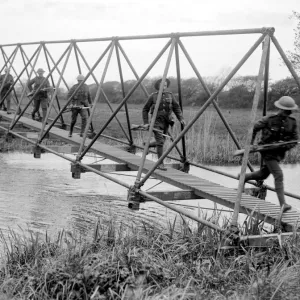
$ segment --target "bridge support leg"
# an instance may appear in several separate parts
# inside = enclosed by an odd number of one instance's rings
[[[78,164],[74,163],[72,163],[71,166],[72,178],[76,179],[80,179],[81,177],[81,168]]]
[[[42,149],[40,147],[36,145],[36,146],[33,147],[33,150],[34,158],[41,158]]]
[[[137,192],[136,187],[133,186],[129,188],[128,193],[127,199],[128,201],[128,208],[129,208],[133,210],[139,210],[140,206],[140,203],[144,201],[142,201],[142,196]]]

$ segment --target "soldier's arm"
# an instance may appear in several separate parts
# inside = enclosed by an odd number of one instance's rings
[[[91,106],[92,104],[91,95],[89,89],[90,88],[87,88],[88,96],[88,102]]]
[[[256,136],[258,132],[267,126],[267,123],[268,117],[265,117],[261,119],[254,124],[252,138],[251,140],[251,144],[253,144]]]
[[[183,117],[181,109],[178,103],[175,99],[172,93],[172,108],[174,113],[179,121],[182,121],[183,119]]]
[[[142,114],[143,116],[143,120],[144,124],[148,124],[149,123],[149,119],[148,115],[151,107],[153,104],[153,95],[150,95],[150,96],[147,101],[143,108]]]
[[[35,82],[35,78],[33,79],[32,79],[27,82],[27,86],[30,92],[33,90],[32,86]]]
[[[50,84],[48,78],[45,83],[45,87],[48,88],[50,87]]]
[[[75,86],[72,86],[68,92],[67,97],[68,101],[69,99],[72,95],[74,92],[76,88]]]
[[[295,120],[294,122],[292,132],[292,136],[291,140],[298,140],[298,133],[297,124]],[[289,144],[284,147],[286,148],[284,149],[289,150],[293,148],[298,144],[296,143],[291,143],[293,144]]]
[[[13,84],[14,82],[13,76],[11,75],[9,75],[8,82],[9,84]]]

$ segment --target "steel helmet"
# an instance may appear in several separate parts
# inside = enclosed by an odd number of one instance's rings
[[[41,68],[40,67],[37,71],[37,73],[44,73],[45,71]]]
[[[77,81],[82,81],[86,78],[81,74],[79,74],[77,77]]]
[[[298,109],[298,105],[295,103],[294,99],[288,96],[284,96],[279,99],[280,100],[275,101],[274,105],[278,108],[285,110],[296,110]]]
[[[157,90],[159,90],[161,82],[162,82],[162,78],[158,80],[157,80],[154,85],[154,88]],[[170,83],[170,81],[167,77],[165,82],[167,82],[167,87],[169,87]]]

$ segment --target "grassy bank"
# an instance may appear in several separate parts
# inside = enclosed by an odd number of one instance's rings
[[[200,163],[221,165],[232,164],[240,164],[241,158],[237,158],[233,157],[233,153],[237,148],[219,116],[215,110],[212,108],[206,110],[200,118],[188,132],[186,136],[187,154],[189,160]],[[244,109],[231,109],[222,111],[223,115],[236,137],[242,147],[244,146],[246,136],[250,122],[250,110]],[[95,116],[93,118],[93,125],[96,131],[99,131],[111,115],[111,111],[105,103],[97,104]],[[116,119],[113,119],[104,131],[103,134],[127,141],[127,140]],[[142,105],[129,105],[130,124],[142,124]],[[300,145],[288,152],[284,163],[296,163],[300,161]],[[199,107],[184,107],[184,118],[188,122],[194,117]],[[147,137],[147,133],[133,132],[132,133],[134,140],[137,145],[142,146],[143,140]],[[116,115],[127,133],[128,131],[125,110],[123,109]],[[250,162],[254,164],[259,164],[259,153],[250,155]],[[180,131],[178,122],[172,131],[172,135],[176,137]],[[63,116],[66,123],[70,122],[71,113],[65,113]],[[299,114],[293,114],[297,121],[300,129],[300,121]],[[172,150],[171,155],[179,157],[176,150]],[[261,118],[262,112],[258,111],[257,119]],[[51,114],[53,118],[56,114],[54,109]],[[112,104],[113,109],[117,108],[117,104]],[[80,125],[80,117],[78,117],[78,125]],[[104,142],[109,142],[106,138]]]
[[[60,232],[56,239],[51,239],[47,236],[41,237],[32,233],[27,237],[10,232],[8,239],[2,235],[1,242],[5,245],[4,256],[0,272],[0,291],[3,299],[107,299],[140,300],[229,299],[299,299],[300,251],[299,237],[295,236],[280,246],[278,240],[270,241],[269,248],[252,249],[241,248],[238,254],[219,251],[220,235],[208,228],[201,225],[191,227],[186,221],[171,223],[165,228],[156,228],[145,224],[143,229],[137,229],[133,224],[131,228],[111,221],[106,225],[98,223],[95,229],[92,240],[84,241],[69,232]],[[218,223],[220,215],[213,215],[214,222]]]

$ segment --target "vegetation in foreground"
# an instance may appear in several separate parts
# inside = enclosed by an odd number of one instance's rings
[[[42,238],[34,233],[19,235],[12,231],[5,237],[1,234],[1,241],[4,246],[4,255],[0,272],[0,291],[3,299],[126,299],[130,300],[201,299],[299,299],[300,289],[299,281],[300,271],[300,245],[299,238],[296,234],[280,246],[277,240],[270,241],[269,248],[251,249],[241,248],[238,253],[223,252],[217,248],[220,243],[220,234],[200,224],[196,228],[182,218],[181,226],[175,221],[162,230],[145,223],[144,228],[128,227],[123,224],[114,224],[112,220],[105,226],[98,222],[91,241],[85,242],[69,232],[60,232],[55,240],[51,240],[47,235]],[[244,233],[254,228],[255,221],[249,217],[242,227]],[[219,224],[221,215],[215,213],[209,220]],[[226,221],[222,220],[223,227],[227,225]]]

